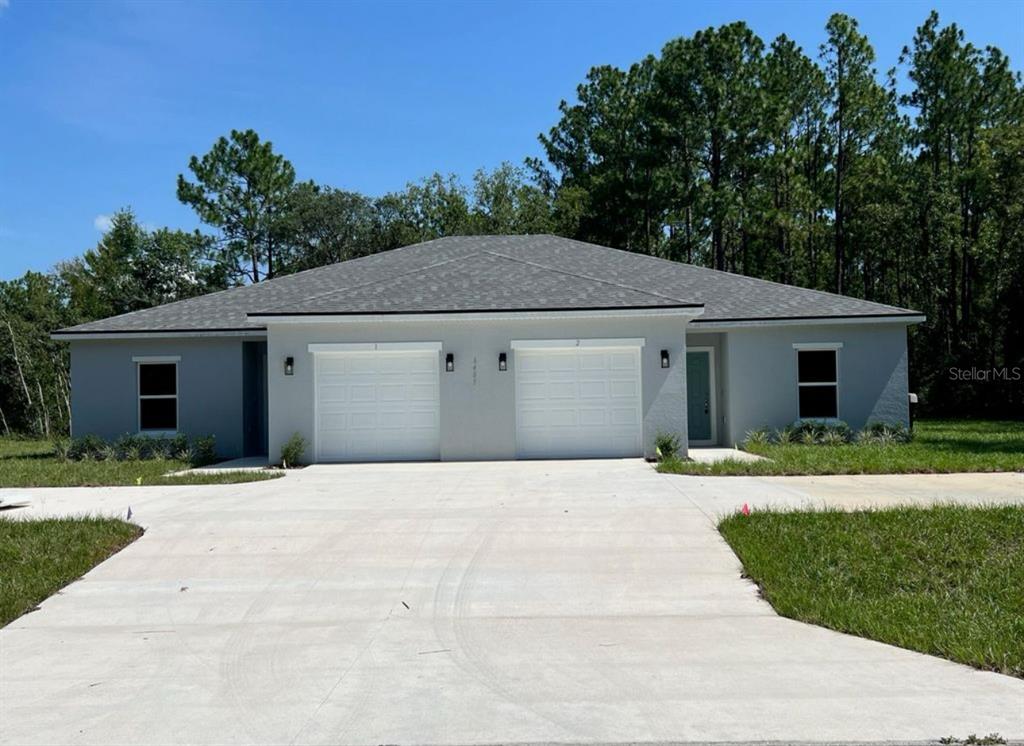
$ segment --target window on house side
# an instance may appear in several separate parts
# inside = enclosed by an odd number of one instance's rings
[[[838,417],[838,380],[837,349],[800,349],[798,353],[798,418],[803,419],[834,419]]]
[[[139,429],[143,431],[177,431],[177,363],[138,363]]]

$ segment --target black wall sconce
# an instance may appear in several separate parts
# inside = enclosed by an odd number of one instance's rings
[[[507,371],[507,356],[505,352],[500,352],[498,358],[498,371]]]
[[[669,351],[663,348],[660,353],[661,361],[661,368],[670,368],[670,362]]]
[[[294,359],[291,355],[285,358],[284,365],[284,373],[286,376],[290,376],[294,374]]]
[[[454,357],[453,353],[447,353],[445,359],[445,368],[446,372],[454,372]]]

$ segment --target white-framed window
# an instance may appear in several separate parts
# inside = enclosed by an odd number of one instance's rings
[[[797,357],[798,419],[829,420],[838,419],[839,351],[842,347],[842,343],[825,343],[805,344],[794,344]]]
[[[139,432],[160,433],[177,432],[178,426],[178,357],[135,357],[134,361],[137,369],[138,426]]]

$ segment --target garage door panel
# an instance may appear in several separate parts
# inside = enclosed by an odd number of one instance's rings
[[[614,353],[609,353],[609,366],[612,370],[621,371],[629,371],[636,372],[639,367],[639,356],[634,354]]]
[[[612,398],[621,398],[636,399],[639,394],[639,385],[637,381],[632,380],[626,381],[611,381],[609,385],[609,396]]]
[[[411,350],[399,352],[363,351],[340,353],[317,354],[315,361],[317,376],[317,459],[323,461],[411,460],[436,459],[440,457],[438,356],[436,351]]]
[[[559,348],[518,349],[516,356],[516,392],[517,452],[520,457],[538,458],[609,457],[636,456],[642,454],[642,413],[639,348]]]

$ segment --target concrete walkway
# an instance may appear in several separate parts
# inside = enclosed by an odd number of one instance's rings
[[[148,532],[140,540],[0,632],[0,742],[7,744],[405,744],[736,741],[914,741],[997,732],[1008,738],[1024,738],[1024,682],[777,617],[740,573],[738,561],[714,529],[713,515],[749,501],[777,504],[822,498],[793,481],[662,476],[641,461],[314,466],[278,480],[243,485],[2,491],[1,499],[30,499],[26,515],[124,511],[129,504]]]

